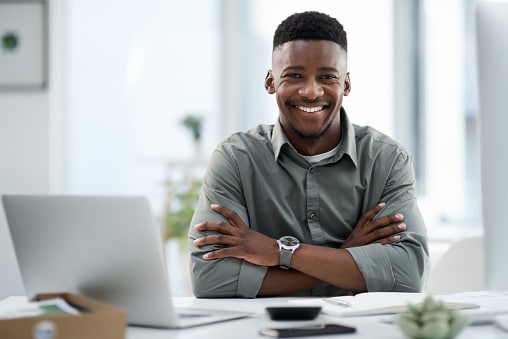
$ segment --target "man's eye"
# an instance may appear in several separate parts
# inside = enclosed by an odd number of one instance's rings
[[[285,77],[290,78],[301,78],[303,77],[299,74],[293,73],[289,73],[291,74],[286,74]]]
[[[336,80],[339,78],[335,75],[329,74],[327,75],[323,75],[321,78],[325,80]]]

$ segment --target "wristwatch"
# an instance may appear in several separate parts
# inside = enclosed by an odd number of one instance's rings
[[[286,269],[286,270],[290,269],[291,259],[293,254],[295,250],[299,248],[300,244],[299,240],[292,236],[282,236],[277,242],[279,246],[280,254],[280,260],[279,264],[280,268]]]

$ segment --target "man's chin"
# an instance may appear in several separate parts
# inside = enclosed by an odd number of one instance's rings
[[[296,129],[293,129],[293,132],[299,137],[305,139],[313,140],[318,139],[324,135],[326,133],[327,129],[320,131],[304,131]]]

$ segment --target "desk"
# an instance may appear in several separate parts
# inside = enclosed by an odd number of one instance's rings
[[[239,339],[266,338],[258,335],[258,330],[264,326],[287,324],[289,322],[275,322],[270,320],[265,313],[265,306],[286,306],[288,298],[231,299],[198,299],[191,297],[173,297],[175,306],[208,309],[217,309],[247,311],[253,313],[252,317],[180,330],[156,329],[128,326],[127,330],[126,339],[194,339],[198,338],[209,339]],[[328,316],[320,314],[315,322],[324,322],[337,323],[356,327],[358,333],[352,334],[344,334],[338,337],[345,339],[352,338],[361,339],[403,339],[401,332],[393,325],[384,323],[379,320],[385,316],[359,317],[344,318]],[[484,326],[469,326],[455,339],[489,339],[508,338],[508,333],[501,330],[494,326],[488,325]],[[338,338],[335,336],[321,336],[315,338]],[[301,321],[294,324],[303,324]],[[26,300],[23,296],[19,298]]]
[[[190,297],[174,297],[175,306],[188,307],[249,311],[254,313],[253,317],[181,330],[165,330],[134,327],[128,327],[126,339],[170,339],[174,338],[183,339],[210,338],[225,339],[232,338],[236,339],[267,338],[257,334],[260,327],[277,323],[269,320],[265,313],[265,307],[287,305],[287,298],[232,299],[198,299]],[[368,317],[340,318],[320,314],[317,321],[343,324],[356,327],[357,333],[351,334],[328,336],[321,336],[315,338],[338,338],[393,339],[404,338],[401,332],[393,325],[380,322],[380,316]],[[487,339],[508,338],[508,333],[501,330],[494,326],[472,326],[465,328],[456,339]]]

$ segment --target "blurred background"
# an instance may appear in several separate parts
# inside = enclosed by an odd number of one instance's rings
[[[414,156],[420,204],[437,257],[454,239],[482,235],[479,167],[477,137],[477,110],[473,18],[474,0],[313,0],[192,0],[180,1],[88,0],[0,1],[0,6],[8,4],[39,4],[43,9],[43,26],[39,31],[45,42],[43,53],[43,84],[23,86],[0,85],[0,193],[134,194],[148,197],[165,239],[178,239],[179,245],[166,246],[171,279],[177,295],[189,295],[184,257],[180,258],[186,230],[208,157],[218,143],[232,133],[247,130],[260,123],[273,124],[278,114],[274,98],[266,94],[263,83],[266,72],[271,67],[271,47],[273,32],[281,21],[294,12],[312,10],[325,12],[341,21],[348,35],[348,54],[352,91],[343,103],[353,123],[372,126],[402,142]],[[3,213],[0,209],[0,297],[24,293]]]

